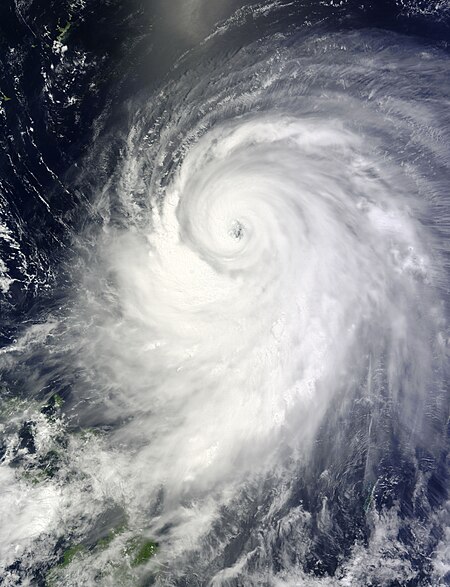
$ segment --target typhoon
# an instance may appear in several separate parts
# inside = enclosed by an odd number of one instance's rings
[[[446,455],[448,351],[449,122],[450,59],[445,45],[371,27],[332,30],[309,17],[288,27],[281,17],[287,6],[278,2],[241,7],[206,35],[196,30],[193,48],[176,60],[163,82],[128,99],[126,123],[97,132],[93,149],[68,174],[80,194],[76,221],[65,220],[71,243],[53,268],[65,275],[41,319],[25,321],[15,339],[0,350],[5,383],[1,415],[0,518],[1,577],[4,585],[243,587],[381,587],[446,585],[450,575]],[[271,26],[259,26],[242,43],[242,31],[272,17]],[[5,270],[1,287],[7,296],[10,285]]]

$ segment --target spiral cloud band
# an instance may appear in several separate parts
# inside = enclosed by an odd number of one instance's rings
[[[67,404],[66,423],[40,417],[33,423],[44,451],[74,416],[85,434],[67,432],[66,459],[46,487],[16,481],[23,505],[45,534],[56,537],[61,523],[84,548],[54,579],[65,585],[130,585],[145,575],[158,585],[439,585],[446,565],[443,504],[433,500],[430,485],[445,424],[446,265],[448,225],[448,86],[449,62],[445,53],[392,34],[368,30],[330,34],[313,29],[270,35],[233,52],[225,51],[233,20],[204,43],[211,56],[202,62],[189,54],[176,65],[171,81],[136,108],[114,172],[89,206],[94,222],[74,237],[79,252],[74,279],[81,285],[66,316],[39,334],[54,351],[50,358],[57,370],[62,355],[72,357],[75,383]],[[126,542],[137,530],[158,543],[158,554],[142,567],[119,567]],[[0,537],[42,562],[49,554],[17,511],[14,534]],[[101,551],[92,538],[106,513],[127,523]]]

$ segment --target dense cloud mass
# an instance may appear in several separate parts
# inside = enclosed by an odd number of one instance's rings
[[[306,22],[236,45],[235,32],[282,8],[275,3],[239,10],[177,62],[164,82],[149,95],[129,99],[127,129],[98,135],[95,151],[76,170],[78,189],[88,194],[62,268],[71,277],[58,307],[43,320],[27,325],[15,342],[2,348],[0,357],[6,373],[21,372],[31,386],[48,391],[45,402],[36,393],[8,400],[2,417],[5,439],[0,477],[0,544],[5,585],[80,585],[347,586],[444,585],[449,572],[444,463],[445,458],[448,246],[449,60],[446,48],[395,33],[367,28],[333,32]]]

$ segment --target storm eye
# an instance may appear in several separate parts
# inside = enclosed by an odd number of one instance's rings
[[[232,223],[230,228],[228,232],[229,236],[237,240],[241,240],[244,236],[245,229],[243,224],[238,220],[234,220]]]

